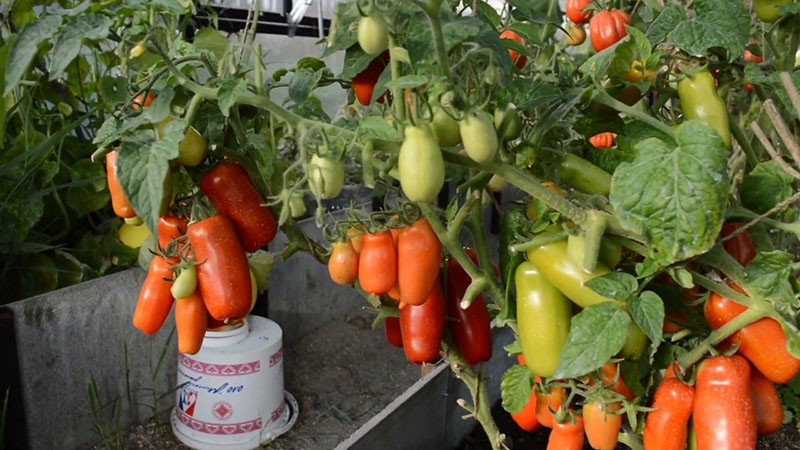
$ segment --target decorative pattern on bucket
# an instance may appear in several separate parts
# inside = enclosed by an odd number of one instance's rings
[[[255,361],[239,364],[215,364],[205,363],[194,359],[184,354],[179,354],[179,364],[195,372],[204,374],[213,375],[233,376],[240,375],[245,375],[260,371],[261,367],[260,361]],[[271,368],[274,364],[270,356],[270,366]],[[276,354],[283,354],[281,348]]]
[[[178,419],[182,423],[196,431],[202,433],[217,435],[232,435],[253,432],[261,429],[263,421],[259,418],[254,420],[238,423],[228,424],[222,425],[215,423],[206,422],[195,419],[182,411],[178,410],[176,412]]]

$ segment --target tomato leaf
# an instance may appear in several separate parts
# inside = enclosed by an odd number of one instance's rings
[[[532,393],[533,379],[532,375],[527,366],[521,365],[513,365],[503,374],[501,384],[501,396],[503,408],[510,413],[515,413],[521,411],[529,399]]]
[[[559,363],[553,378],[572,378],[581,376],[598,369],[614,355],[620,351],[625,343],[631,318],[616,302],[606,302],[587,307],[579,313],[572,317],[570,331],[560,356]]]
[[[673,31],[669,33],[668,40],[689,54],[700,57],[707,55],[710,48],[721,48],[725,50],[730,61],[740,57],[748,40],[750,27],[750,13],[744,6],[744,2],[732,2],[728,0],[697,0],[693,5],[695,16],[677,24]]]
[[[14,42],[9,55],[8,64],[6,68],[4,96],[13,90],[18,84],[27,70],[37,53],[39,44],[49,39],[58,31],[62,21],[61,17],[48,15],[40,18],[37,21],[27,25],[19,34]]]
[[[495,8],[490,5],[486,2],[482,0],[478,0],[475,2],[476,10],[477,14],[481,17],[487,22],[492,25],[493,28],[499,29],[502,24],[502,19]]]
[[[604,275],[590,279],[585,285],[602,296],[618,300],[625,300],[635,293],[638,288],[638,283],[635,277],[629,274],[622,272],[611,272]]]
[[[229,41],[224,37],[220,31],[208,27],[204,27],[197,31],[192,42],[198,49],[207,51],[213,54],[217,61],[221,60],[227,52],[230,45]]]
[[[649,41],[655,45],[663,42],[671,31],[675,30],[680,23],[685,19],[685,15],[684,8],[676,5],[670,5],[664,9],[648,28],[646,35]]]
[[[298,104],[302,104],[310,96],[312,91],[316,86],[322,76],[322,71],[313,71],[309,69],[300,69],[295,72],[289,83],[288,91],[289,97],[291,100]]]
[[[327,45],[321,57],[324,58],[340,51],[348,49],[352,47],[357,47],[357,34],[356,27],[351,25],[358,21],[360,16],[356,2],[336,2],[335,7],[334,14],[328,34],[328,38]]]
[[[757,294],[774,301],[776,309],[782,309],[781,305],[791,309],[795,299],[788,280],[792,273],[791,260],[791,254],[781,251],[772,251],[770,252],[759,252],[753,260],[749,263],[745,269],[750,284]]]
[[[659,346],[662,336],[663,324],[665,313],[664,305],[662,300],[655,292],[649,291],[644,291],[637,297],[631,300],[630,305],[630,310],[631,316],[634,321],[644,332],[650,340],[651,344],[651,358]]]
[[[639,142],[636,148],[639,153],[634,161],[620,164],[614,174],[609,199],[622,223],[629,230],[643,234],[653,252],[652,256],[656,262],[665,266],[704,252],[713,246],[723,223],[728,190],[727,169],[727,152],[718,134],[712,129],[698,121],[688,121],[678,127],[675,134],[676,144],[671,145],[657,138],[649,138]]]
[[[257,283],[257,292],[260,294],[264,292],[268,289],[270,276],[275,265],[280,259],[281,254],[278,252],[270,252],[262,250],[258,250],[255,252],[248,255],[248,264],[250,269],[253,273]]]
[[[792,185],[794,178],[781,169],[775,161],[765,161],[757,165],[750,173],[745,176],[740,189],[740,196],[743,206],[759,213],[764,213],[782,201],[790,197],[793,193]]]
[[[402,137],[398,131],[387,123],[382,117],[374,116],[370,116],[359,121],[359,133],[362,137],[379,139],[387,141],[398,142],[402,141]]]
[[[107,37],[109,32],[109,28],[112,24],[112,19],[107,16],[98,14],[88,13],[79,15],[73,20],[63,26],[58,36],[54,47],[50,54],[52,58],[48,67],[50,80],[56,79],[62,76],[65,69],[78,55],[84,39],[95,40],[103,39]]]
[[[218,106],[225,117],[228,117],[230,108],[234,105],[239,97],[247,92],[247,86],[244,81],[234,78],[226,78],[220,85],[218,89]],[[290,88],[290,96],[291,94],[291,86]]]
[[[421,75],[405,75],[407,76],[402,76],[386,83],[385,82],[385,87],[390,89],[395,88],[399,88],[403,89],[408,88],[416,88],[425,85],[429,83],[429,77]]]

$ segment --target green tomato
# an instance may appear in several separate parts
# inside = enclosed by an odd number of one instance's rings
[[[398,164],[398,177],[403,191],[410,200],[421,202],[431,202],[435,201],[444,183],[445,177],[445,169],[443,157],[440,146],[427,126],[418,127],[410,126],[405,129],[405,138],[399,151]]]
[[[514,103],[510,103],[504,108],[496,108],[494,114],[494,125],[502,141],[514,140],[519,137],[522,131],[522,121]]]
[[[619,355],[626,359],[637,360],[643,355],[649,344],[649,340],[643,330],[632,320],[631,321],[628,326],[628,332],[626,341]]]
[[[126,218],[126,223],[122,224],[119,229],[117,235],[120,241],[125,245],[131,248],[139,248],[144,242],[150,234],[148,227],[140,220],[140,224],[136,225],[128,223]]]
[[[780,13],[777,6],[789,4],[791,0],[753,0],[753,8],[758,18],[763,22],[772,23],[777,21],[780,17]]]
[[[496,193],[501,192],[508,186],[508,181],[504,177],[497,175],[493,175],[488,182],[485,188],[490,192]]]
[[[499,148],[499,144],[491,115],[484,111],[479,112],[468,115],[459,122],[460,130],[464,145],[464,149],[469,157],[480,164],[487,164],[494,160]]]
[[[357,39],[359,44],[365,53],[374,56],[378,55],[388,48],[388,29],[386,24],[382,17],[376,15],[374,16],[362,16],[359,20],[357,30]]]
[[[334,198],[340,194],[344,185],[344,167],[342,162],[330,158],[313,155],[311,159],[311,165],[308,171],[308,179],[310,191],[324,200]]]
[[[694,119],[699,120],[716,131],[720,136],[726,148],[731,148],[731,139],[727,106],[717,91],[714,78],[708,70],[704,69],[694,74],[686,76],[677,83],[680,102],[684,117],[688,120]]]
[[[208,149],[208,144],[204,137],[193,127],[189,126],[184,136],[184,138],[179,144],[179,154],[177,160],[181,165],[188,167],[195,167],[199,165],[205,160]]]
[[[197,271],[194,265],[189,265],[189,266],[182,268],[179,274],[174,281],[170,289],[173,298],[178,299],[183,299],[188,297],[193,294],[197,287]]]
[[[299,192],[293,192],[290,197],[289,206],[290,216],[295,219],[303,216],[307,212],[307,208],[304,201],[303,194]]]
[[[441,147],[451,147],[459,144],[462,142],[459,125],[458,121],[452,118],[447,112],[440,108],[435,108],[431,124],[430,123],[431,130],[436,139]]]
[[[612,177],[608,172],[586,160],[578,156],[571,154],[566,154],[562,159],[559,167],[560,171],[559,174],[560,180],[567,184],[584,193],[593,194],[608,195],[610,191]]]
[[[570,301],[542,273],[535,264],[526,261],[521,263],[515,272],[517,331],[526,364],[532,373],[544,377],[553,376],[558,365],[560,354],[569,334],[572,309]]]

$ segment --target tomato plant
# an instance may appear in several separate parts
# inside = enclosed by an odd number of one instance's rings
[[[516,67],[520,69],[524,67],[527,61],[527,56],[519,53],[513,49],[509,49],[508,53],[512,62]],[[504,30],[500,35],[500,39],[509,39],[514,41],[520,44],[524,43],[522,38],[515,32],[511,30]]]
[[[618,9],[598,12],[589,20],[589,33],[591,42],[594,49],[599,52],[611,46],[626,36],[628,31],[624,27],[631,24],[630,18],[626,12]]]

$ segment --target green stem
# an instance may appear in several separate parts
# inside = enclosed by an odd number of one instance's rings
[[[596,269],[602,240],[607,224],[606,215],[594,210],[588,211],[588,225],[585,229],[584,252],[583,265],[583,270],[589,273],[593,273]]]
[[[480,192],[476,192],[477,195],[471,195],[467,196],[466,203],[461,207],[447,227],[447,231],[448,239],[454,240],[458,240],[465,222],[468,218],[473,204],[481,201],[481,197]]]
[[[551,18],[554,16],[555,12],[559,6],[558,0],[548,0],[548,4],[547,9],[546,16]],[[540,31],[539,42],[544,43],[546,38],[549,31],[548,28],[551,25],[542,25]]]
[[[187,123],[187,127],[191,125],[196,115],[203,100],[202,96],[195,94],[190,101],[185,114],[184,118]]]
[[[441,6],[441,0],[428,0],[420,5],[427,16],[429,21],[439,64],[439,69],[442,76],[448,77],[450,73],[450,66],[443,34],[441,20],[439,15],[439,11]]]
[[[543,233],[526,242],[509,246],[509,250],[511,254],[523,252],[529,249],[538,247],[565,239],[569,235],[564,231],[553,233]]]
[[[760,219],[761,222],[771,227],[785,232],[794,234],[800,240],[800,222],[794,222],[790,223],[779,221],[766,217]],[[760,217],[760,215],[754,212],[741,207],[731,207],[727,213],[727,217],[732,218],[744,218],[750,220],[752,220]]]
[[[759,163],[760,159],[755,154],[750,142],[744,134],[742,129],[736,121],[730,121],[730,131],[743,150],[747,159],[748,167],[753,168]]]
[[[618,436],[618,441],[624,445],[628,446],[632,450],[644,450],[642,439],[637,434],[627,431],[621,431]]]
[[[394,99],[392,107],[395,116],[402,125],[406,117],[405,110],[405,103],[403,100],[403,93],[401,87],[392,87],[392,95]],[[391,77],[394,81],[402,76],[402,67],[400,62],[396,58],[391,56],[392,50],[393,49],[398,47],[396,40],[391,33],[389,36],[390,62]]]
[[[322,264],[326,264],[330,255],[327,249],[303,233],[299,226],[295,221],[290,219],[280,227],[281,231],[287,236],[288,241],[282,253],[282,258],[284,261],[299,251],[304,251],[308,253]]]
[[[372,140],[368,140],[363,147],[361,153],[363,182],[365,186],[372,189],[375,185],[374,168],[373,161],[374,163],[373,153],[374,145]]]
[[[607,106],[636,119],[646,123],[652,127],[661,131],[669,136],[674,138],[674,130],[669,126],[644,112],[629,106],[612,97],[604,90],[599,88],[595,98],[597,102]]]
[[[470,231],[475,249],[478,256],[479,266],[487,269],[490,274],[492,270],[492,262],[489,255],[489,250],[484,232],[482,208],[482,203],[478,200],[471,204],[470,213],[468,217],[467,226]],[[465,299],[471,304],[472,300],[475,296],[468,297],[465,293]],[[484,269],[484,274],[488,271]]]
[[[749,308],[710,334],[705,340],[692,350],[678,358],[677,362],[683,369],[692,366],[701,360],[706,353],[714,346],[744,327],[754,322],[763,318],[768,317],[768,313],[762,310]]]

